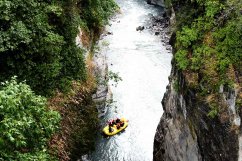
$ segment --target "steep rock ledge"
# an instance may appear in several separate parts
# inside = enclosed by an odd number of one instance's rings
[[[189,126],[187,118],[186,102],[183,95],[176,92],[172,84],[174,84],[175,78],[178,74],[175,68],[173,66],[172,75],[173,75],[170,79],[170,83],[167,87],[167,90],[164,97],[162,102],[164,109],[164,113],[158,126],[154,144],[154,161],[167,160],[183,160],[192,161],[201,160],[201,156],[198,148],[197,137],[193,130]],[[184,83],[181,77],[181,83]],[[193,96],[188,99],[192,100]]]
[[[187,87],[183,74],[177,70],[173,61],[173,67],[170,78],[170,82],[167,88],[167,90],[162,101],[164,112],[156,132],[154,144],[154,161],[166,161],[170,160],[175,161],[201,161],[199,160],[233,161],[238,160],[239,143],[238,139],[240,122],[236,125],[236,119],[240,119],[236,111],[234,111],[230,108],[228,108],[224,111],[222,116],[212,118],[208,117],[209,108],[205,101],[199,100],[196,96],[196,92],[192,91]],[[233,102],[231,105],[231,100],[235,99],[237,93],[235,90],[223,89],[221,92],[223,93],[225,101],[228,105],[228,107],[234,107]],[[176,90],[177,86],[179,86],[179,90]]]

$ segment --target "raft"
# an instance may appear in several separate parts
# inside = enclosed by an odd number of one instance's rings
[[[109,132],[109,125],[105,126],[103,129],[103,133],[108,136],[112,136],[120,132],[125,129],[128,125],[128,120],[124,118],[123,118],[120,120],[124,122],[124,124],[121,128],[120,126],[120,129],[117,129],[117,126],[115,125],[112,126],[113,131],[111,132]]]

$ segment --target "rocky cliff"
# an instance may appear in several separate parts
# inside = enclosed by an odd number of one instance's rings
[[[238,136],[239,132],[238,129],[240,125],[240,120],[236,111],[233,112],[233,101],[235,98],[237,92],[233,90],[227,91],[223,91],[225,101],[232,106],[223,112],[223,116],[212,118],[208,117],[208,106],[205,101],[199,100],[198,99],[195,92],[187,89],[183,75],[174,66],[170,78],[170,83],[167,87],[167,90],[162,101],[164,112],[156,132],[154,144],[154,161],[198,161],[202,160],[221,161],[233,161],[238,160],[238,153],[239,147]],[[177,91],[177,85],[179,85],[181,91]]]
[[[188,82],[193,75],[188,71],[179,69],[175,57],[172,63],[172,70],[166,92],[162,101],[164,112],[157,129],[154,141],[154,145],[153,160],[156,161],[236,161],[241,159],[241,137],[241,122],[240,118],[242,117],[241,106],[240,101],[241,103],[241,70],[237,71],[238,74],[237,85],[232,86],[220,85],[218,92],[212,95],[209,91],[205,94],[201,94],[196,88],[191,88],[191,82]],[[215,94],[219,96],[218,102],[219,106],[219,110],[212,116],[211,107],[209,102]],[[173,48],[174,58],[177,50],[175,48],[176,34],[173,34],[170,42],[174,49]],[[198,74],[198,83],[202,76]]]

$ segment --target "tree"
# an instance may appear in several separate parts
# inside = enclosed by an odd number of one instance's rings
[[[16,74],[20,80],[25,80],[37,94],[48,95],[52,94],[55,88],[65,89],[71,81],[76,78],[85,79],[85,65],[82,51],[76,47],[75,41],[78,31],[78,16],[74,15],[74,19],[71,14],[73,10],[65,10],[64,6],[56,2],[57,1],[49,3],[43,0],[39,1],[40,0],[5,0],[0,2],[0,61],[1,59],[0,68],[0,81],[4,81]],[[72,69],[73,66],[77,68]]]
[[[47,142],[53,133],[57,130],[60,119],[60,116],[57,112],[47,109],[47,102],[45,98],[41,96],[36,95],[30,88],[30,87],[23,82],[17,83],[15,76],[9,81],[2,83],[2,87],[0,91],[0,129],[1,133],[0,138],[0,160],[28,160],[40,158],[45,158],[45,160],[50,157],[46,151],[46,146]]]

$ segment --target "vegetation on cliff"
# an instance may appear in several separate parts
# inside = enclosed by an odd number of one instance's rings
[[[213,117],[217,115],[220,109],[223,105],[222,98],[219,92],[221,85],[228,88],[240,88],[242,65],[242,15],[241,13],[242,5],[241,1],[233,0],[203,0],[205,1],[198,0],[192,1],[188,0],[184,1],[178,0],[172,0],[172,3],[176,12],[176,27],[175,58],[177,66],[184,74],[190,88],[195,89],[201,98],[206,97],[211,109],[209,115]]]
[[[52,1],[38,1],[34,0],[28,1],[21,1],[17,0],[11,1],[6,0],[0,3],[0,58],[1,62],[0,67],[0,81],[3,81],[16,74],[20,80],[26,80],[26,81],[36,93],[44,95],[53,94],[53,89],[68,90],[70,87],[71,81],[76,79],[84,81],[86,78],[85,64],[84,62],[83,51],[76,46],[76,41],[75,39],[79,31],[78,27],[81,26],[87,30],[99,30],[105,23],[116,6],[112,0],[99,1],[101,0],[89,0],[85,1],[79,0],[70,1],[72,0],[62,1],[58,0]]]
[[[164,112],[156,133],[154,145],[154,160],[219,160],[223,161],[230,160],[238,160],[239,156],[239,142],[238,138],[240,133],[241,104],[238,104],[242,98],[241,90],[242,72],[242,11],[242,0],[166,0],[169,5],[175,12],[175,18],[170,22],[175,22],[174,27],[174,31],[169,42],[172,44],[174,57],[172,64],[173,66],[170,79],[171,87],[169,85],[162,101]]]
[[[97,38],[103,26],[108,21],[108,17],[114,12],[117,7],[113,0],[68,0],[64,1],[58,0],[51,1],[47,0],[30,0],[26,1],[14,0],[5,0],[0,2],[0,82],[5,82],[16,74],[18,81],[26,81],[18,84],[15,78],[9,82],[2,84],[0,94],[0,128],[2,135],[0,137],[0,160],[54,160],[58,158],[60,160],[66,160],[75,159],[92,148],[94,139],[97,120],[97,112],[91,98],[92,93],[95,92],[95,79],[87,67],[84,56],[84,50],[76,46],[76,38],[79,32],[80,28],[89,36],[89,40],[95,37]],[[48,104],[43,96],[49,97]],[[54,109],[59,112],[54,112],[48,108]],[[43,95],[38,97],[36,94]],[[57,133],[53,134],[58,129]]]
[[[31,90],[29,86],[24,83],[17,83],[15,78],[13,78],[8,82],[2,83],[2,87],[0,91],[0,129],[1,133],[0,138],[0,160],[21,160],[25,161],[30,160],[51,160],[51,156],[47,153],[47,142],[51,136],[58,128],[60,117],[59,113],[48,109],[47,106],[47,101],[43,96],[38,96]]]

